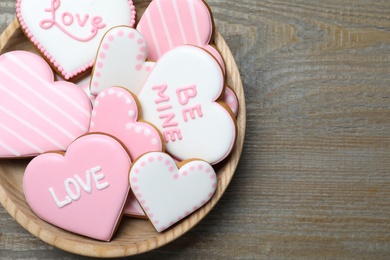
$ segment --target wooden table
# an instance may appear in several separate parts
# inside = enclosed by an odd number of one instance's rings
[[[208,0],[218,29],[229,45],[239,66],[246,94],[247,110],[247,134],[241,161],[231,184],[220,202],[204,220],[190,232],[169,245],[138,257],[144,258],[249,259],[273,258],[278,259],[308,258],[317,259],[355,258],[390,259],[390,1],[352,0],[338,1],[330,0],[270,1],[256,0],[233,1],[227,0]],[[79,257],[47,245],[24,230],[0,207],[0,259],[44,258],[75,259]],[[0,33],[14,18],[14,0],[0,0]]]

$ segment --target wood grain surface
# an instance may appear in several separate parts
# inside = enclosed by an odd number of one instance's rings
[[[134,259],[168,258],[175,259],[362,259],[390,259],[390,1],[349,0],[341,1],[321,0],[281,1],[245,0],[207,0],[214,14],[216,26],[228,44],[239,66],[246,94],[247,120],[246,142],[239,166],[227,191],[218,204],[202,222],[181,238],[155,251],[134,257]],[[85,259],[50,246],[28,233],[0,206],[0,259]],[[14,0],[0,0],[0,33],[14,19]]]

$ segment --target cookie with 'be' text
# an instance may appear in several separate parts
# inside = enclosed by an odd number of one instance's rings
[[[197,47],[188,45],[178,47],[168,52],[158,60],[142,89],[138,97],[143,110],[143,118],[157,127],[163,135],[167,152],[177,159],[182,160],[197,158],[204,160],[211,164],[215,164],[226,158],[234,145],[236,136],[236,120],[231,111],[223,101],[224,85],[224,76],[218,63],[207,51]]]

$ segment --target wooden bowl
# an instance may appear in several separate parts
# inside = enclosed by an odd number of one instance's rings
[[[123,217],[118,229],[111,242],[101,242],[68,232],[47,223],[33,213],[26,202],[22,186],[24,170],[30,159],[0,160],[0,203],[17,222],[32,234],[49,244],[69,252],[86,256],[103,257],[117,257],[128,256],[143,253],[160,247],[178,238],[192,228],[204,218],[216,204],[224,193],[234,174],[243,148],[246,120],[246,115],[244,93],[240,75],[233,57],[226,43],[218,31],[215,35],[215,44],[220,51],[226,63],[227,83],[236,93],[240,103],[237,121],[238,128],[237,141],[230,156],[222,162],[216,166],[218,178],[218,187],[214,196],[206,205],[163,233],[156,232],[148,220]],[[35,52],[33,47],[21,31],[19,24],[15,19],[8,27],[0,37],[0,53],[16,50],[27,50]],[[139,9],[145,9],[149,1],[142,1],[137,7],[138,16],[144,12]]]

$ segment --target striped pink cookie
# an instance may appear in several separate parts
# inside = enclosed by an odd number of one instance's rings
[[[201,0],[153,0],[150,4],[141,18],[137,26],[137,30],[143,34],[148,44],[149,50],[149,58],[156,61],[166,52],[176,47],[185,44],[189,44],[204,47],[208,45],[212,41],[214,25],[212,15],[207,4]],[[218,51],[212,54],[219,55]]]
[[[81,89],[73,83],[63,82],[54,82],[54,76],[50,67],[42,58],[35,54],[23,51],[15,51],[0,55],[0,158],[21,157],[34,156],[52,150],[65,150],[78,137],[88,132],[91,112],[91,105],[89,99]]]

